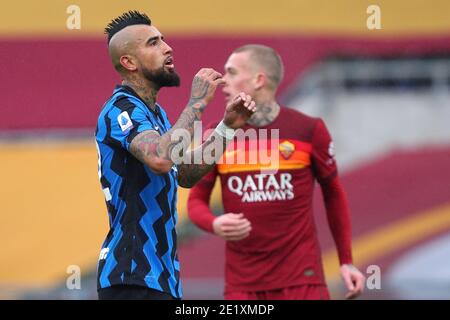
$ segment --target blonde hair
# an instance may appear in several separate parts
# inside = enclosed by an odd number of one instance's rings
[[[256,44],[250,44],[239,47],[232,52],[234,53],[249,52],[251,60],[254,63],[259,67],[263,69],[266,74],[272,85],[272,89],[276,89],[282,80],[284,73],[284,67],[281,58],[277,52],[272,48],[264,45]]]

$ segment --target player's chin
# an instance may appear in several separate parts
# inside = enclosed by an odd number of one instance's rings
[[[167,72],[169,74],[177,73],[176,72],[175,67],[173,66],[164,65],[163,67],[166,73]]]
[[[224,98],[226,103],[229,104],[232,100],[232,98],[230,94],[225,94],[224,92]]]

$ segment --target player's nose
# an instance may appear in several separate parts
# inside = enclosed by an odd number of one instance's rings
[[[165,42],[164,43],[164,54],[171,54],[173,53],[173,49]]]
[[[225,82],[224,85],[225,86],[229,85],[228,84],[229,78],[228,79],[228,75],[229,74],[225,73],[222,78]]]

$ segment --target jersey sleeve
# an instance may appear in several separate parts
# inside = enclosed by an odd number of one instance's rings
[[[351,264],[353,260],[352,255],[351,234],[352,232],[349,208],[347,197],[339,178],[337,176],[332,179],[329,179],[320,184],[326,209],[328,223],[336,245],[340,264]]]
[[[189,217],[193,223],[203,230],[207,232],[213,233],[213,222],[216,217],[213,213],[209,206],[211,196],[215,183],[217,175],[217,169],[215,168],[208,173],[192,188],[190,190],[187,204],[188,214]]]
[[[332,139],[325,124],[322,119],[318,119],[314,131],[312,141],[312,164],[316,179],[320,182],[333,178],[337,175],[337,166],[334,153],[334,147]]]
[[[119,142],[124,149],[129,150],[130,145],[133,138],[143,131],[152,130],[156,132],[155,127],[149,115],[146,113],[144,108],[129,101],[125,105],[121,105],[121,108],[114,108],[109,112],[108,117],[110,121],[110,137],[115,141]]]

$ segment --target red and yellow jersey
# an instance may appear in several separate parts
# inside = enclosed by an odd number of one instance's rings
[[[315,180],[324,181],[337,175],[336,163],[333,154],[333,143],[323,121],[317,118],[313,118],[292,109],[283,107],[275,120],[267,126],[256,128],[248,125],[242,128],[247,137],[243,143],[238,132],[234,142],[229,144],[226,151],[214,170],[205,177],[202,183],[214,181],[216,174],[220,176],[223,204],[226,213],[243,213],[252,225],[252,230],[247,238],[239,241],[228,241],[226,245],[226,291],[250,291],[267,290],[302,284],[324,284],[320,250],[314,222],[312,204]]]

